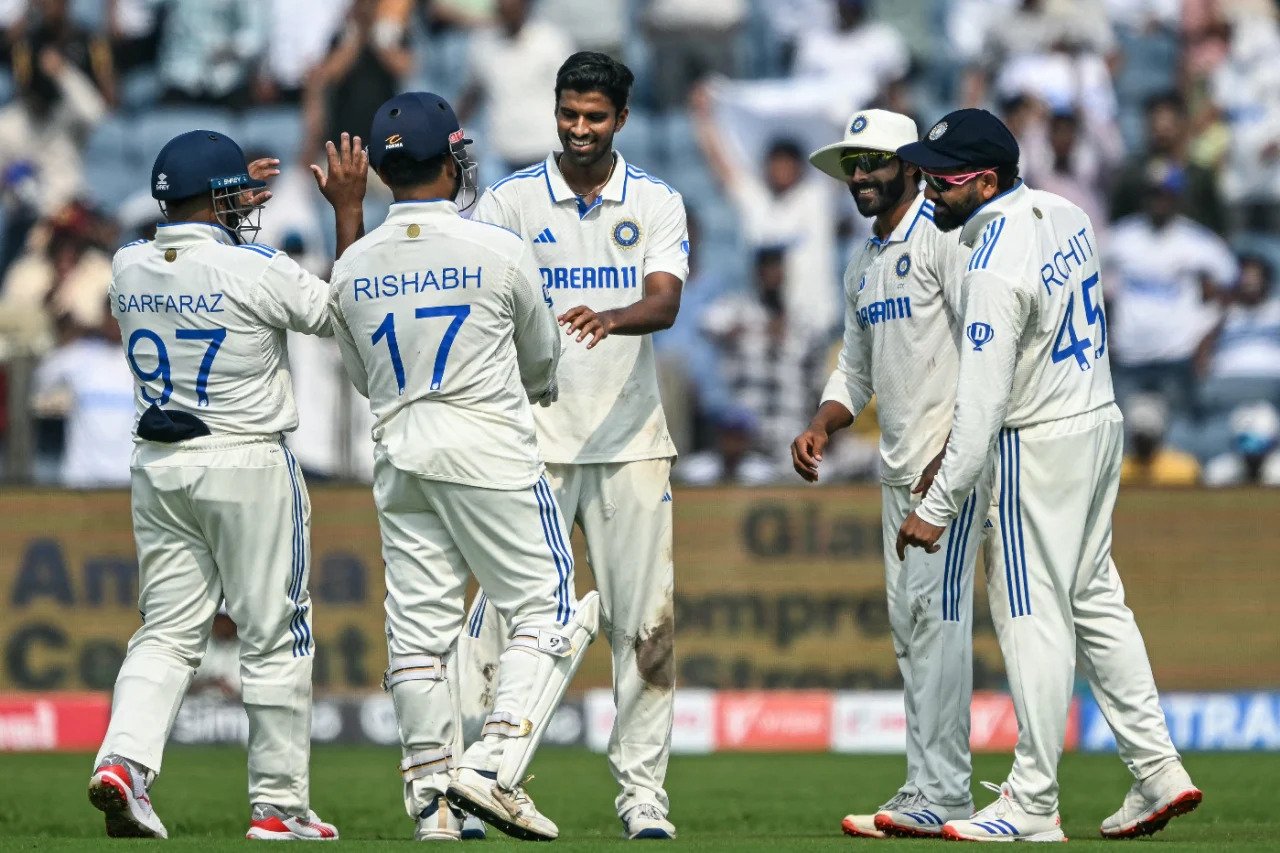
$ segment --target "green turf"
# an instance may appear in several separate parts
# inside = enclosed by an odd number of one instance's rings
[[[682,849],[704,851],[848,850],[850,846],[903,847],[937,842],[853,840],[840,835],[839,820],[847,811],[875,806],[893,791],[902,773],[902,757],[777,754],[676,757],[672,761],[668,780]],[[1280,849],[1280,822],[1274,816],[1280,755],[1209,754],[1188,756],[1187,766],[1206,793],[1206,803],[1194,814],[1175,820],[1165,832],[1130,845],[1173,851]],[[0,799],[0,850],[75,850],[130,847],[151,842],[105,841],[100,814],[88,804],[84,792],[91,757],[80,755],[6,755],[0,758],[9,794]],[[153,790],[155,802],[170,831],[169,850],[222,850],[242,845],[246,821],[244,753],[234,749],[174,748],[167,754],[165,772]],[[343,850],[385,848],[411,839],[413,825],[402,811],[396,750],[360,747],[324,747],[313,754],[313,804],[320,814],[340,827]],[[538,759],[529,789],[541,808],[560,824],[558,850],[589,851],[622,844],[613,808],[614,787],[602,757],[577,750],[546,750]],[[1129,776],[1114,756],[1067,755],[1062,768],[1064,827],[1074,844],[1106,844],[1096,839],[1098,822],[1121,803]],[[1008,768],[1008,756],[978,756],[974,778],[999,779]],[[519,844],[492,831],[483,849]],[[988,793],[979,789],[979,805],[988,801]]]

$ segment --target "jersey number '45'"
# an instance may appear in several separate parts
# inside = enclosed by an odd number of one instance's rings
[[[1093,346],[1091,339],[1078,337],[1073,324],[1075,293],[1069,296],[1065,314],[1056,336],[1051,356],[1054,364],[1074,357],[1081,372],[1091,369],[1089,349]],[[1087,326],[1097,326],[1098,346],[1092,354],[1093,358],[1099,358],[1106,352],[1106,320],[1102,302],[1094,297],[1093,292],[1099,283],[1099,275],[1095,273],[1083,281],[1081,294]]]
[[[450,350],[459,331],[471,310],[471,305],[420,307],[415,310],[414,315],[416,319],[439,317],[451,317],[452,319],[441,340],[434,363],[430,390],[436,390],[440,388]],[[388,312],[371,337],[371,343],[376,346],[382,339],[386,340],[389,353],[398,388],[398,394],[403,394],[406,382],[405,371],[396,335],[394,312]]]

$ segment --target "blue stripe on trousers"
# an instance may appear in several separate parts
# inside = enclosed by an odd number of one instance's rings
[[[1023,615],[1031,615],[1031,607],[1023,525],[1021,502],[1021,458],[1020,435],[1017,430],[1013,430],[1014,453],[1015,459],[1015,485],[1016,499],[1015,508],[1017,515],[1017,536],[1019,555],[1019,564],[1021,576],[1021,586],[1023,597]]]
[[[568,621],[567,606],[562,594],[566,572],[564,562],[553,533],[555,505],[547,501],[544,481],[540,479],[534,486],[534,491],[539,507],[540,518],[546,542],[551,553],[556,567],[558,580],[556,588],[557,620],[562,624]]]
[[[295,607],[295,612],[290,621],[290,627],[295,637],[293,657],[306,656],[310,649],[310,629],[306,622],[306,608],[298,603],[301,596],[305,561],[304,515],[301,492],[296,471],[296,460],[286,446],[282,445],[290,478],[293,502],[293,561],[289,596]]]
[[[471,637],[478,638],[483,624],[484,613],[487,603],[487,596],[482,589],[473,607],[474,611],[471,618],[468,632]]]
[[[544,475],[540,481],[546,497],[546,501],[550,512],[549,520],[554,539],[564,560],[567,570],[561,575],[561,587],[559,593],[565,604],[564,624],[568,622],[574,614],[573,592],[569,587],[575,565],[571,549],[563,536],[564,530],[561,525],[562,518],[552,490]]]

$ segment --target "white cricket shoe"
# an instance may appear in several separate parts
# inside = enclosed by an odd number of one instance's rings
[[[846,835],[853,837],[861,837],[882,839],[887,837],[885,832],[877,828],[875,820],[878,814],[894,808],[904,808],[920,801],[920,795],[916,793],[908,793],[900,791],[874,813],[850,814],[845,816],[841,823],[842,832]]]
[[[630,840],[673,840],[677,834],[676,829],[656,805],[646,803],[638,805],[626,811],[620,818],[624,827],[624,836]]]
[[[461,832],[461,839],[464,841],[485,840],[486,836],[486,826],[481,820],[473,815],[464,815]]]
[[[147,771],[117,755],[109,755],[95,770],[88,788],[88,797],[93,806],[104,813],[106,832],[109,837],[154,838],[168,838],[167,831],[153,809],[146,787]]]
[[[464,767],[458,771],[446,794],[449,801],[463,811],[472,814],[508,835],[523,840],[553,840],[558,837],[558,827],[548,818],[540,813],[521,784],[510,790],[498,786],[495,772],[480,771]]]
[[[996,801],[974,814],[971,818],[947,821],[942,828],[942,836],[949,840],[1000,842],[1064,842],[1068,840],[1061,829],[1059,815],[1037,815],[1027,812],[1017,801],[1007,783],[999,786],[983,781],[982,786],[1000,795]]]
[[[1191,812],[1201,804],[1204,795],[1193,783],[1180,761],[1173,761],[1145,779],[1134,783],[1127,794],[1120,809],[1102,822],[1100,831],[1103,838],[1120,839],[1134,838],[1152,834],[1161,830],[1175,817]]]
[[[415,841],[461,841],[463,825],[462,815],[450,805],[442,794],[429,806],[420,812],[415,833]]]
[[[251,825],[245,837],[251,840],[290,841],[298,840],[311,841],[333,841],[339,838],[338,830],[334,825],[323,822],[314,811],[310,810],[303,816],[291,815],[273,805],[259,803],[253,805]]]
[[[914,838],[937,838],[941,836],[943,825],[949,821],[965,819],[973,813],[972,805],[960,806],[948,806],[931,803],[921,795],[912,802],[884,807],[874,817],[874,826],[889,837]]]

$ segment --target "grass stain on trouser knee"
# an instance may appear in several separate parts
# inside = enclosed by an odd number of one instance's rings
[[[668,610],[657,624],[635,638],[634,647],[636,666],[641,677],[648,687],[663,691],[670,691],[674,686],[674,623],[673,614]]]

